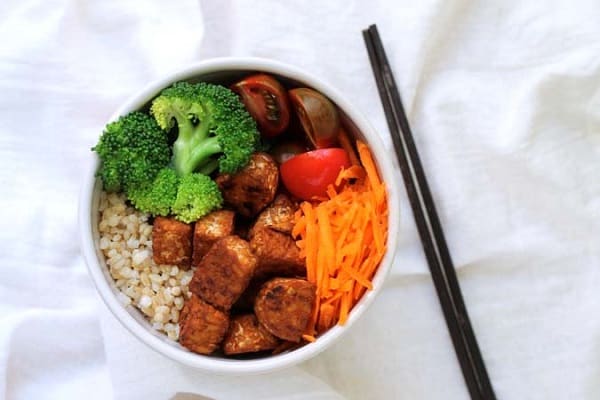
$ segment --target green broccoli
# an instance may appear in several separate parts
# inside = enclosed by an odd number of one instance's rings
[[[221,173],[234,173],[246,165],[260,144],[260,136],[254,120],[247,111],[239,98],[234,92],[223,86],[206,83],[191,84],[186,82],[178,82],[161,92],[151,105],[151,112],[160,127],[168,131],[177,126],[178,130],[177,138],[173,145],[172,163],[178,175],[183,176],[195,171],[209,174],[218,168]]]
[[[208,175],[217,170],[224,173],[235,173],[247,164],[251,156],[260,147],[260,137],[255,122],[246,110],[240,99],[230,90],[222,86],[205,83],[194,84],[179,82],[164,90],[151,104],[151,113],[155,118],[141,112],[132,112],[107,125],[98,143],[92,150],[97,152],[102,162],[97,174],[102,180],[106,191],[123,191],[138,210],[155,215],[172,215],[189,224],[223,205],[223,198],[218,186]],[[168,138],[168,131],[176,126],[178,131],[172,152]]]
[[[162,168],[151,183],[132,188],[128,191],[127,196],[137,210],[155,215],[168,216],[171,212],[171,208],[176,198],[179,186],[179,178],[172,168]]]
[[[172,214],[178,219],[187,223],[195,221],[214,210],[222,207],[223,199],[217,184],[208,176],[198,173],[189,174],[179,179],[174,169],[168,167],[162,169],[152,183],[130,189],[127,194],[128,198],[138,210],[152,214],[166,216]]]
[[[181,177],[176,198],[172,206],[172,211],[176,216],[176,218],[184,222],[189,223],[195,221],[214,210],[222,207],[223,202],[223,198],[218,186],[209,176],[198,173],[192,173]]]
[[[153,181],[158,172],[170,162],[171,153],[166,132],[160,128],[156,121],[146,114],[139,112],[132,112],[107,125],[96,146],[92,148],[98,155],[102,162],[97,174],[102,180],[105,191],[127,191],[131,188],[141,186]]]

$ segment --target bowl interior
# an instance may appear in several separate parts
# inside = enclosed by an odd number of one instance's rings
[[[91,275],[105,303],[126,328],[146,344],[164,355],[189,366],[220,373],[254,373],[265,372],[297,363],[315,355],[330,345],[352,325],[367,307],[381,288],[391,266],[395,251],[398,227],[398,187],[399,177],[393,158],[365,118],[332,87],[296,68],[268,60],[254,59],[218,59],[191,66],[151,84],[130,99],[116,111],[111,120],[134,110],[147,110],[152,99],[164,88],[177,81],[186,80],[192,82],[201,81],[228,85],[251,73],[262,72],[273,74],[286,86],[299,86],[310,87],[324,94],[338,106],[345,128],[353,137],[366,142],[370,147],[380,174],[387,186],[389,215],[387,251],[373,279],[373,290],[365,293],[352,310],[346,325],[334,327],[322,335],[314,342],[287,353],[248,359],[235,359],[195,354],[156,330],[137,308],[132,305],[125,305],[124,298],[111,277],[99,246],[98,215],[99,196],[102,189],[101,182],[94,176],[99,164],[95,152],[92,168],[82,189],[80,208],[80,224],[82,231],[82,248]]]

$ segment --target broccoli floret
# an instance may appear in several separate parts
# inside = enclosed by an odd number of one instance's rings
[[[179,186],[179,179],[173,168],[163,168],[158,173],[154,180],[148,184],[132,188],[128,191],[127,196],[137,210],[155,215],[166,216],[170,214],[172,206],[176,198]]]
[[[141,112],[132,112],[107,125],[96,146],[92,148],[98,155],[102,163],[96,174],[102,179],[104,189],[108,191],[127,191],[131,188],[140,186],[152,181],[160,170],[170,162],[171,155],[166,132],[162,130],[153,118]]]
[[[172,206],[172,211],[177,219],[187,223],[195,221],[214,210],[221,208],[223,203],[223,198],[218,186],[209,176],[198,173],[192,173],[181,177],[176,199]]]
[[[221,173],[234,173],[245,166],[260,144],[260,136],[255,122],[235,93],[222,86],[205,83],[192,84],[179,82],[164,90],[151,104],[151,113],[155,118],[141,112],[132,112],[107,125],[98,143],[92,150],[97,152],[102,162],[97,174],[102,180],[106,191],[124,191],[131,202],[138,210],[155,215],[172,215],[189,224],[223,205],[222,195],[217,185],[208,175],[218,169]],[[167,132],[177,127],[177,137],[171,150]]]
[[[178,130],[177,138],[173,145],[172,163],[178,175],[183,176],[195,171],[209,174],[218,168],[221,173],[235,173],[246,165],[260,144],[260,136],[255,122],[245,108],[242,102],[234,92],[223,86],[206,83],[191,84],[186,82],[178,82],[161,92],[151,105],[151,112],[161,128],[169,130],[176,126]]]

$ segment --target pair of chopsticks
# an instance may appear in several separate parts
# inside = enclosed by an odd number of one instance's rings
[[[467,387],[472,399],[483,400],[495,400],[495,396],[468,316],[454,268],[435,207],[417,151],[399,93],[376,26],[372,24],[363,34],[372,67],[404,181],[422,244],[448,328]]]

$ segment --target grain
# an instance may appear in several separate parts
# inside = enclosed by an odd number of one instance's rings
[[[117,287],[120,291],[118,298],[125,306],[132,305],[138,308],[145,316],[154,328],[164,333],[173,340],[177,340],[179,335],[178,319],[180,311],[186,298],[190,295],[188,288],[193,272],[180,269],[176,266],[155,264],[152,258],[152,228],[148,215],[140,212],[128,205],[123,194],[101,192],[99,210],[99,247],[105,258],[107,267]]]

